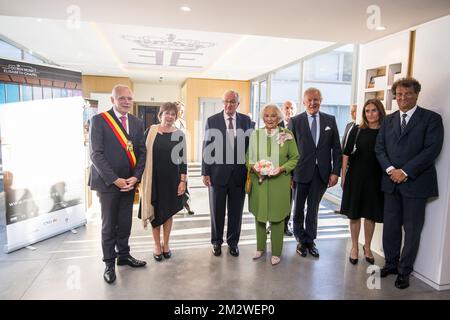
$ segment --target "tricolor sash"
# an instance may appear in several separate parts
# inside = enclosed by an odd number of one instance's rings
[[[127,155],[131,165],[131,166],[133,170],[136,164],[136,157],[134,153],[133,146],[133,145],[130,139],[129,141],[125,135],[123,128],[118,124],[109,112],[102,112],[101,115],[109,126],[124,149]]]

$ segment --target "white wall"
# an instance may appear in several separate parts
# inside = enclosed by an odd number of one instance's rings
[[[416,33],[416,47],[415,51],[413,76],[422,83],[422,91],[419,97],[418,104],[428,109],[438,112],[443,118],[445,134],[443,148],[436,164],[439,183],[439,198],[429,202],[426,209],[426,218],[419,251],[414,268],[415,272],[443,288],[450,289],[450,221],[449,217],[450,211],[449,205],[450,187],[450,94],[449,86],[450,80],[450,33],[450,15],[442,19],[436,20],[418,27]]]
[[[112,106],[113,105],[111,101],[111,93],[94,93],[94,92],[90,94],[90,99],[97,100],[98,100],[98,113],[105,112],[103,111],[108,111]]]
[[[181,85],[167,85],[159,84],[137,83],[133,83],[134,95],[134,101],[139,102],[160,102],[175,101],[180,100],[181,94]]]
[[[359,74],[358,79],[357,102],[358,107],[357,112],[357,122],[361,121],[362,113],[362,108],[364,104],[365,93],[366,70],[401,62],[404,67],[401,72],[406,75],[406,71],[408,59],[409,37],[409,30],[401,32],[360,46],[359,55]],[[371,247],[371,250],[384,257],[384,253],[382,243],[382,239],[383,225],[377,223]],[[362,227],[359,239],[360,243],[364,243],[364,230]]]

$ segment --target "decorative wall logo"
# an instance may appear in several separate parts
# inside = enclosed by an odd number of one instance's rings
[[[189,39],[176,39],[176,35],[172,34],[167,34],[167,38],[148,36],[141,36],[123,35],[122,38],[129,41],[136,43],[140,46],[144,48],[163,50],[190,51],[194,51],[215,46],[216,44],[212,42],[202,42],[197,40]]]

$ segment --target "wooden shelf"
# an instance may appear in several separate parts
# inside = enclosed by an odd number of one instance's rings
[[[402,72],[404,68],[403,69],[402,63],[395,63],[384,66],[381,66],[369,69],[366,70],[366,74],[364,94],[365,102],[369,99],[378,99],[383,102],[384,105],[387,112],[390,112],[398,109],[398,106],[393,95],[391,91],[392,84],[398,79],[404,76]]]

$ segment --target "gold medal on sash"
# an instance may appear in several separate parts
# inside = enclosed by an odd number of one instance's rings
[[[132,141],[128,140],[127,143],[127,150],[131,152],[133,152],[133,146]]]

